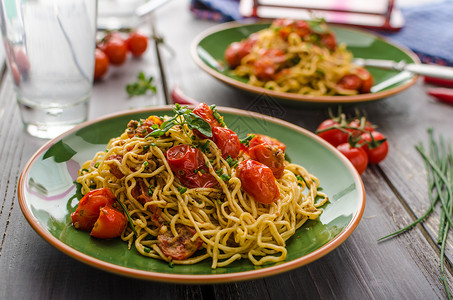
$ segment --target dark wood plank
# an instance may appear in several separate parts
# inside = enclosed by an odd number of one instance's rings
[[[369,116],[389,138],[391,151],[386,161],[379,166],[370,167],[363,176],[367,194],[367,206],[364,217],[358,228],[348,240],[338,249],[314,264],[289,273],[291,278],[301,276],[295,285],[300,290],[307,289],[308,296],[328,298],[334,295],[340,298],[351,295],[351,298],[395,298],[400,297],[407,298],[423,296],[442,298],[446,295],[439,279],[439,250],[433,242],[434,236],[428,226],[435,227],[436,214],[433,214],[433,225],[427,225],[428,234],[424,228],[419,227],[392,240],[377,243],[377,239],[411,222],[415,215],[419,216],[428,206],[427,198],[426,179],[423,173],[424,164],[412,146],[421,138],[426,138],[425,129],[434,119],[441,132],[447,134],[453,122],[448,117],[451,113],[451,107],[443,107],[424,96],[424,87],[418,84],[407,91],[389,98],[356,106]],[[283,113],[279,102],[275,103],[276,110],[269,109],[266,113],[257,103],[257,96],[247,94],[233,89],[200,72],[191,58],[190,52],[178,52],[176,57],[169,58],[169,81],[182,87],[187,95],[197,100],[261,112],[284,119],[313,131],[322,120],[328,117],[326,109],[300,108],[283,105]],[[157,27],[171,48],[189,49],[193,38],[205,29],[215,25],[214,22],[193,19],[190,13],[176,8],[176,4],[162,9],[157,22]],[[253,289],[260,290],[259,297],[284,295],[288,294],[287,273],[265,281],[269,286],[261,286],[261,281],[214,287],[219,298],[229,299]],[[188,27],[190,22],[192,30],[183,34],[168,30],[170,23],[167,14],[177,14],[181,27]],[[306,276],[318,285],[316,289],[309,285]],[[353,112],[354,107],[345,107],[346,112]],[[278,110],[279,116],[273,115]],[[450,283],[451,275],[447,274]],[[429,233],[432,239],[427,239]],[[348,264],[340,263],[346,260]]]

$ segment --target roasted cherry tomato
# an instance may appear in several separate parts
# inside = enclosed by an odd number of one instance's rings
[[[111,206],[115,201],[115,196],[109,189],[105,188],[101,188],[89,192],[81,199],[75,212],[71,214],[72,223],[75,228],[87,231],[90,231],[93,227],[100,214],[100,208],[110,204]]]
[[[385,159],[388,153],[389,146],[385,136],[381,133],[377,131],[373,131],[369,133],[363,133],[360,140],[369,142],[362,147],[365,151],[368,157],[368,163],[373,164],[377,164]]]
[[[98,218],[95,223],[90,235],[97,238],[106,239],[114,238],[120,236],[127,224],[127,220],[124,214],[110,204],[100,208],[100,213]]]
[[[255,199],[255,201],[265,204],[277,201],[280,196],[280,193],[274,176],[270,168],[259,162],[250,159],[240,162],[236,170],[236,174],[241,181],[243,190]]]
[[[355,90],[361,93],[369,93],[373,84],[373,78],[367,70],[363,68],[359,68],[355,70],[356,74],[348,74],[344,76],[337,82],[337,86],[342,89],[351,90]]]
[[[358,75],[354,74],[347,74],[342,77],[337,83],[338,88],[346,90],[354,90],[359,91],[362,85],[362,81]]]
[[[213,137],[212,138],[213,142],[218,146],[222,153],[222,156],[225,160],[229,155],[232,158],[236,158],[239,153],[241,145],[240,141],[236,133],[231,130],[227,128],[221,127],[213,127],[212,130]]]
[[[113,65],[121,65],[125,62],[127,58],[127,54],[128,50],[126,42],[119,36],[117,35],[112,35],[108,37],[107,36],[102,48],[102,49],[106,54],[108,56],[109,62]]]
[[[188,226],[180,224],[176,224],[176,230],[178,235],[175,237],[169,227],[165,233],[160,233],[157,237],[159,247],[166,257],[170,257],[175,260],[181,260],[186,259],[192,256],[201,246],[203,242],[199,237],[193,241],[192,240],[193,236],[196,234],[196,230]]]
[[[373,78],[369,71],[364,68],[358,68],[356,71],[358,76],[359,76],[362,81],[361,87],[360,90],[361,93],[370,93],[371,89],[373,85]]]
[[[249,147],[248,152],[249,155],[252,160],[255,160],[269,167],[277,179],[281,178],[283,174],[285,166],[284,161],[285,163],[285,158],[284,153],[281,149],[275,146],[268,144],[263,143],[252,147]]]
[[[295,32],[297,34],[301,37],[303,37],[308,36],[311,32],[310,26],[309,25],[306,21],[298,20],[297,21],[285,19],[278,19],[274,21],[273,22],[271,26],[273,29],[277,30],[279,34],[283,40],[287,40],[288,37],[291,32]]]
[[[317,133],[318,137],[319,136],[328,142],[335,147],[343,143],[346,143],[348,139],[348,133],[335,128],[333,129],[332,129]],[[321,123],[317,129],[317,131],[320,131],[331,127],[340,125],[338,122],[332,119],[327,119]]]
[[[109,60],[106,54],[101,49],[97,48],[95,50],[95,63],[94,80],[98,80],[102,78],[107,72],[109,68]]]
[[[206,104],[205,103],[201,103],[195,107],[192,112],[206,121],[213,127],[221,126],[218,120],[214,117],[213,112],[210,107]]]
[[[336,39],[334,34],[330,32],[329,33],[323,34],[321,36],[321,41],[320,39],[321,44],[328,48],[329,50],[334,51],[336,48]]]
[[[254,134],[255,136],[250,140],[249,145],[250,148],[260,144],[266,144],[270,145],[275,146],[284,152],[286,149],[286,145],[278,140],[274,138],[270,137],[266,135],[258,134]]]
[[[364,149],[360,148],[353,147],[348,143],[344,143],[339,145],[338,144],[337,148],[341,153],[347,157],[350,162],[351,162],[358,172],[360,174],[361,174],[366,170],[368,163],[368,157]]]
[[[230,68],[234,68],[241,64],[241,60],[250,53],[252,49],[258,38],[258,34],[252,34],[246,39],[242,41],[238,42],[234,42],[230,44],[227,48],[225,52],[225,60]]]
[[[201,103],[195,107],[192,112],[206,121],[211,125],[211,128],[217,127],[221,125],[218,120],[214,117],[214,113],[208,105],[204,103]],[[196,129],[193,129],[194,133],[201,138],[209,138],[203,134]]]
[[[137,32],[130,33],[126,41],[127,47],[131,54],[136,57],[140,57],[146,50],[148,45],[148,39],[146,36],[142,34]]]
[[[183,185],[190,188],[198,188],[203,187],[207,188],[212,187],[218,184],[214,176],[210,174],[202,155],[201,151],[187,144],[180,144],[169,149],[164,153],[173,172]]]
[[[263,49],[259,54],[259,58],[255,60],[253,67],[253,72],[259,79],[267,81],[268,80],[272,80],[275,76],[279,68],[281,63],[282,63],[286,60],[286,56],[282,50],[276,49]]]

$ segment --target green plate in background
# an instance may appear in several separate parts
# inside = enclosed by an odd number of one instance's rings
[[[130,111],[112,115],[84,123],[78,126],[44,145],[28,162],[20,177],[18,192],[20,206],[25,217],[38,234],[53,246],[77,260],[113,273],[144,279],[169,282],[204,284],[208,283],[229,282],[263,277],[276,274],[296,268],[316,260],[333,250],[349,237],[360,221],[365,207],[365,191],[360,177],[348,160],[326,142],[310,132],[287,122],[259,114],[230,108],[219,108],[227,124],[242,137],[247,133],[254,132],[276,137],[287,145],[287,153],[295,163],[301,164],[310,172],[319,178],[323,191],[329,195],[330,202],[325,205],[323,212],[318,221],[310,221],[303,225],[287,243],[288,254],[285,262],[255,267],[250,261],[243,259],[223,268],[211,269],[209,260],[193,265],[184,266],[176,265],[172,268],[165,262],[143,257],[134,249],[128,250],[127,245],[118,238],[111,240],[101,240],[93,238],[86,232],[74,230],[69,216],[75,209],[78,202],[74,183],[78,170],[83,162],[92,158],[97,151],[103,151],[110,138],[118,136],[124,131],[129,120],[143,118],[153,115],[173,115],[170,107],[159,108]]]
[[[203,32],[195,38],[191,48],[192,57],[197,65],[203,70],[215,78],[231,86],[256,94],[265,94],[287,102],[299,104],[339,104],[358,103],[380,99],[400,92],[408,88],[416,82],[417,76],[409,73],[373,68],[367,68],[374,77],[374,92],[350,96],[312,96],[274,91],[248,84],[246,78],[232,75],[224,59],[224,52],[230,43],[244,39],[250,34],[269,27],[269,23],[243,24],[232,22],[215,26]],[[338,43],[345,43],[349,51],[353,53],[354,57],[380,59],[387,59],[397,61],[405,61],[409,63],[420,63],[419,59],[412,51],[391,43],[367,31],[354,28],[330,25],[336,36]]]

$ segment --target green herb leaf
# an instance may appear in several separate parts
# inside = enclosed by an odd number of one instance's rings
[[[202,118],[197,115],[193,113],[189,113],[191,114],[185,115],[184,116],[186,123],[191,130],[196,129],[201,133],[207,137],[212,137],[212,129],[209,123]]]
[[[149,90],[156,94],[157,90],[156,86],[152,84],[153,78],[151,75],[148,79],[143,72],[140,72],[137,77],[137,81],[126,85],[126,91],[129,97],[131,97],[141,95],[145,95],[147,92]]]
[[[247,148],[248,147],[250,142],[255,136],[254,134],[251,134],[246,137],[240,140],[240,143],[244,144]]]

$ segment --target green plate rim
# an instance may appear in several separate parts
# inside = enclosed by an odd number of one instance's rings
[[[413,74],[411,79],[397,86],[374,93],[361,94],[348,96],[310,96],[284,92],[279,92],[266,89],[261,87],[257,87],[237,80],[231,77],[225,75],[211,67],[199,56],[197,50],[198,46],[202,40],[210,36],[225,30],[239,27],[252,26],[260,24],[270,24],[265,21],[251,23],[232,21],[213,26],[197,35],[194,39],[190,47],[191,56],[197,66],[210,75],[220,81],[226,84],[244,91],[250,92],[256,94],[263,94],[294,103],[317,104],[346,104],[359,103],[377,100],[399,93],[409,88],[417,82],[418,75]],[[414,52],[403,46],[389,41],[385,38],[364,30],[354,27],[328,24],[330,27],[366,35],[385,43],[401,51],[411,58],[415,63],[419,64],[420,60]]]
[[[44,228],[29,209],[25,196],[26,180],[35,161],[39,158],[53,145],[70,135],[84,128],[105,120],[135,114],[148,113],[171,110],[171,106],[159,106],[150,108],[125,111],[108,115],[85,122],[77,126],[43,145],[28,161],[20,176],[17,190],[20,207],[24,216],[33,229],[45,240],[60,251],[77,260],[94,267],[116,274],[134,278],[165,282],[188,284],[204,284],[223,283],[240,281],[261,278],[282,273],[300,267],[316,260],[331,252],[348,238],[359,224],[365,208],[365,189],[360,176],[350,162],[339,152],[335,148],[313,133],[294,124],[272,117],[253,112],[232,108],[218,107],[219,111],[236,115],[264,119],[269,122],[289,128],[316,141],[326,148],[343,163],[350,173],[355,183],[358,195],[358,206],[347,226],[335,237],[327,243],[310,253],[296,259],[260,269],[233,273],[196,275],[188,274],[173,274],[140,270],[113,264],[88,255],[75,249],[61,241]]]

